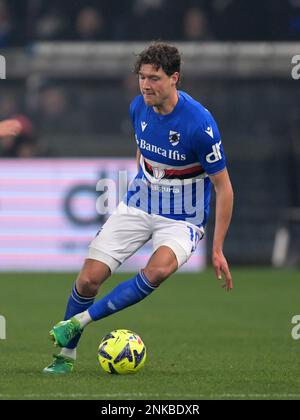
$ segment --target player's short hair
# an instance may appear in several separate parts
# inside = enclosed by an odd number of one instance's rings
[[[157,70],[160,68],[169,76],[173,75],[176,72],[180,73],[181,67],[181,56],[176,46],[161,42],[155,42],[148,47],[139,54],[134,68],[134,73],[138,74],[142,65],[145,64],[150,64],[154,66]]]

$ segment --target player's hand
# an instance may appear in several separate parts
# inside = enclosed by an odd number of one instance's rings
[[[222,275],[224,275],[225,279],[224,284],[221,286],[228,292],[233,289],[233,282],[231,274],[225,257],[222,251],[213,251],[212,261],[216,276],[218,280],[222,280]]]
[[[22,126],[20,122],[18,120],[14,119],[10,119],[0,122],[0,136],[3,137],[14,137],[18,135],[22,130]]]

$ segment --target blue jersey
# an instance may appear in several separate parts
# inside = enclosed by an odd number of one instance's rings
[[[186,221],[198,226],[205,226],[208,217],[210,203],[211,183],[208,175],[213,175],[223,170],[226,166],[224,153],[218,128],[216,123],[209,111],[198,102],[184,92],[178,91],[179,100],[171,113],[166,115],[157,114],[152,107],[146,105],[142,96],[137,96],[130,105],[130,113],[135,133],[136,143],[141,153],[140,168],[136,177],[131,184],[124,200],[128,206],[136,207],[150,214],[156,214],[173,219]]]

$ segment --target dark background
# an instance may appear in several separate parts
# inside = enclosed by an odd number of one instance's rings
[[[250,74],[238,77],[224,73],[222,77],[183,72],[182,88],[210,109],[218,123],[223,139],[235,193],[235,212],[225,249],[232,263],[241,264],[270,264],[277,229],[287,223],[286,209],[300,207],[300,100],[300,81],[293,80],[290,73],[280,77],[271,71],[263,76]],[[92,44],[104,42],[124,42],[162,40],[212,46],[216,43],[287,42],[296,44],[294,54],[300,53],[298,41],[300,37],[300,0],[215,0],[205,1],[153,0],[53,1],[37,0],[0,0],[0,51],[2,55],[25,53],[29,61],[35,45],[40,42],[88,42]],[[36,82],[24,71],[1,82],[0,120],[21,114],[28,120],[27,133],[11,147],[1,142],[0,157],[25,157],[100,156],[123,156],[134,156],[135,146],[128,114],[129,103],[138,91],[137,81],[129,67],[128,72],[120,72],[110,77],[101,73],[92,78],[83,74],[77,77],[69,77],[65,74],[50,77],[40,74]],[[293,265],[299,263],[300,228],[298,223],[292,223],[290,233],[290,251],[286,263]],[[212,218],[208,231],[209,243],[212,237]]]

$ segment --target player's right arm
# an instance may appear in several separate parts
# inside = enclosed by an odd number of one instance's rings
[[[139,105],[139,104],[142,100],[143,103],[143,99],[141,95],[135,97],[132,101],[129,108],[129,114],[133,127],[134,133],[135,131],[135,119],[137,118],[136,115],[136,110]],[[137,172],[139,172],[140,168],[140,161],[141,153],[139,147],[137,147],[136,156]],[[137,144],[138,144],[138,141],[136,136],[135,136]]]
[[[14,137],[21,133],[22,128],[21,124],[18,120],[14,119],[9,119],[0,122],[0,137]]]
[[[137,148],[136,156],[137,172],[139,172],[140,168],[140,161],[141,153],[139,148]]]

